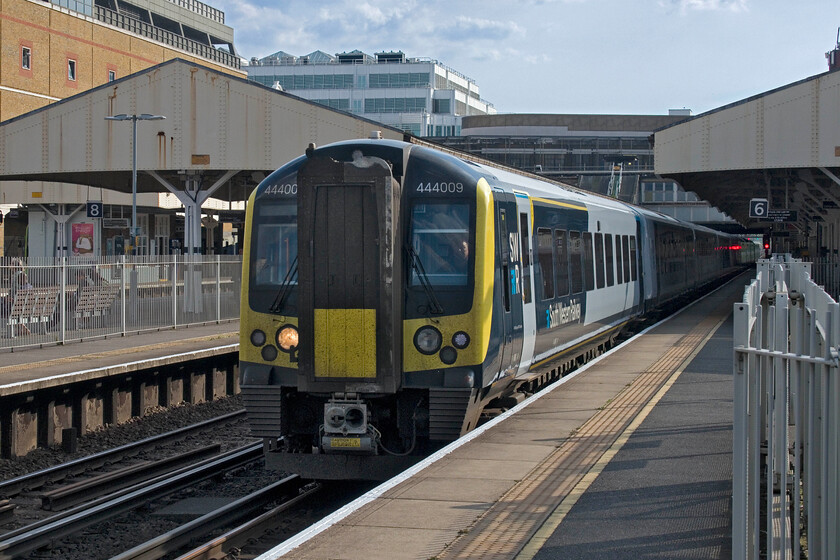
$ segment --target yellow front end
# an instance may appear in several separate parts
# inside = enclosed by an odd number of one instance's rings
[[[494,205],[491,189],[483,178],[477,183],[476,194],[475,285],[471,309],[467,314],[435,316],[404,321],[403,351],[403,366],[405,372],[426,371],[449,367],[475,366],[483,363],[487,354],[491,328],[495,248]],[[414,344],[415,333],[425,325],[439,330],[442,340],[441,351],[433,354],[422,354]],[[466,333],[470,339],[466,348],[460,349],[453,339],[460,333]],[[447,348],[451,348],[448,352],[455,350],[455,361],[448,364],[450,356],[440,354]]]

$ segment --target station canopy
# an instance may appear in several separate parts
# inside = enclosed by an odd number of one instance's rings
[[[656,131],[654,135],[654,159],[656,175],[676,180],[687,190],[694,192],[750,229],[766,228],[768,219],[754,215],[757,211],[779,221],[788,222],[804,233],[812,222],[836,222],[840,217],[840,127],[837,122],[840,105],[840,71],[822,74],[716,109]],[[759,209],[761,199],[768,202]]]
[[[404,139],[403,131],[340,111],[234,76],[181,59],[174,59],[0,123],[0,180],[48,181],[79,184],[132,193],[132,121],[106,120],[106,116],[152,114],[166,119],[136,121],[137,192],[184,192],[198,200],[228,181],[254,184],[268,173],[303,153],[310,142],[319,145],[342,140],[367,137],[379,130],[383,138]]]

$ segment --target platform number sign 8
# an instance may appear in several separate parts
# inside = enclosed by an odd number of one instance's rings
[[[749,218],[766,218],[768,214],[768,200],[761,198],[750,199],[749,214]]]
[[[87,201],[87,218],[103,218],[103,202],[95,202]]]

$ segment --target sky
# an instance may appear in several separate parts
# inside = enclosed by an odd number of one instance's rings
[[[297,56],[320,50],[332,54],[358,49],[369,54],[384,51],[403,51],[408,57],[433,58],[477,82],[483,99],[493,104],[499,113],[666,114],[669,109],[686,108],[697,114],[827,71],[826,52],[836,47],[840,15],[840,0],[319,0],[204,0],[225,12],[225,23],[234,28],[234,48],[246,59],[263,57],[281,50]]]

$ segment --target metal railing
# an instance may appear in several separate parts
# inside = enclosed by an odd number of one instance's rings
[[[190,325],[239,319],[241,256],[207,255],[154,257],[126,257],[41,259],[0,258],[0,350],[54,344]]]
[[[201,43],[150,24],[95,4],[94,17],[99,21],[143,36],[158,42],[163,43],[228,67],[237,69],[241,69],[241,58],[231,53],[220,50],[208,44]]]
[[[774,255],[771,259],[759,260],[757,278],[746,288],[743,301],[735,304],[734,345],[733,502],[733,559],[786,558],[800,559],[805,550],[810,560],[826,560],[840,557],[840,491],[837,486],[840,481],[840,381],[838,377],[838,344],[840,340],[840,306],[810,278],[810,264],[782,255]]]
[[[193,12],[218,22],[219,23],[224,24],[225,20],[224,13],[220,10],[197,0],[168,0],[171,2],[187,9]]]
[[[815,283],[821,286],[830,296],[836,300],[840,297],[840,261],[835,257],[818,257],[811,259],[803,259],[811,261],[811,276]]]

